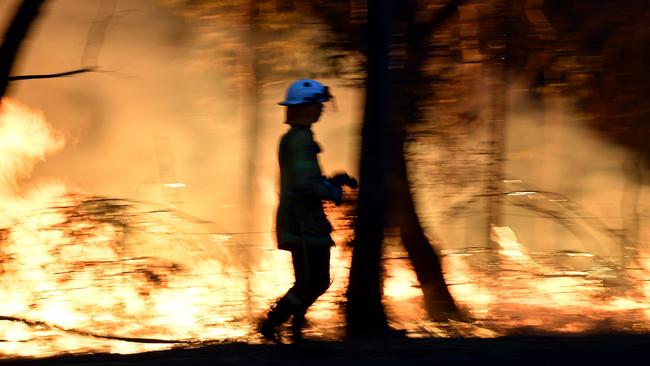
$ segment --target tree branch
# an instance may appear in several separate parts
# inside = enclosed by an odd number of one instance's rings
[[[428,57],[426,49],[432,34],[436,30],[449,18],[456,12],[458,7],[468,0],[452,0],[434,14],[429,21],[415,24],[409,36],[410,40],[408,47],[409,62],[408,68],[413,68],[417,70],[422,66],[422,64]]]
[[[356,51],[367,54],[367,43],[365,28],[367,24],[352,24],[350,14],[350,2],[344,2],[348,6],[345,12],[341,11],[343,2],[339,2],[334,6],[330,3],[323,3],[317,0],[307,1],[312,14],[326,24],[330,31],[335,36],[335,43],[337,47],[346,51]]]
[[[33,79],[40,79],[53,78],[64,77],[78,74],[82,73],[95,71],[95,68],[82,68],[78,69],[64,72],[49,74],[38,74],[28,75],[10,76],[6,79],[9,81],[15,81]]]
[[[14,64],[20,47],[23,41],[26,37],[29,29],[33,22],[37,17],[40,9],[45,0],[24,0],[18,7],[16,12],[7,30],[4,35],[4,39],[0,47],[0,98],[4,95],[6,91],[8,82],[7,78],[9,75]]]
[[[428,39],[435,30],[445,21],[458,10],[456,9],[465,2],[468,0],[452,0],[446,5],[435,13],[429,21],[423,24],[423,28],[417,29]]]

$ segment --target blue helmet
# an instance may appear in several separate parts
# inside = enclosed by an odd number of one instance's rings
[[[330,100],[332,96],[329,91],[329,88],[316,80],[308,79],[300,79],[291,84],[287,91],[286,99],[278,104],[285,106],[297,105],[311,103],[322,103]]]

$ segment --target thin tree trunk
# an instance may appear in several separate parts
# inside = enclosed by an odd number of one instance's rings
[[[640,241],[641,217],[639,210],[639,204],[644,183],[644,154],[640,152],[632,152],[633,156],[623,163],[623,171],[625,178],[624,188],[621,200],[622,226],[621,245],[622,265],[627,266],[633,263],[638,262]]]
[[[402,243],[407,251],[410,260],[423,293],[425,307],[430,319],[435,320],[443,320],[460,317],[460,312],[448,290],[444,277],[440,259],[425,234],[417,214],[415,204],[409,184],[407,166],[405,156],[405,145],[407,134],[407,126],[409,122],[418,120],[420,113],[412,90],[427,86],[418,85],[418,67],[410,68],[405,68],[399,79],[394,82],[397,89],[397,105],[394,109],[395,114],[391,130],[390,167],[390,176],[389,185],[391,201],[391,225],[395,225],[399,228]]]
[[[502,200],[501,195],[504,176],[506,127],[507,99],[507,83],[506,64],[509,60],[508,48],[510,41],[511,23],[510,14],[513,8],[511,0],[495,0],[493,9],[490,15],[488,33],[493,39],[488,46],[492,51],[490,63],[491,92],[491,114],[489,124],[490,141],[489,142],[491,158],[486,189],[487,205],[486,236],[486,242],[493,250],[498,250],[498,244],[492,241],[492,226],[502,226]]]
[[[390,111],[389,58],[389,40],[391,21],[391,0],[374,0],[368,3],[368,29],[369,33],[368,58],[368,72],[366,82],[366,101],[362,134],[359,199],[357,208],[358,217],[355,229],[355,238],[347,297],[346,313],[347,317],[348,335],[353,337],[381,332],[389,330],[382,302],[381,255],[386,220],[386,148],[388,141]]]
[[[408,125],[421,120],[421,113],[418,106],[417,91],[430,86],[422,83],[421,71],[427,58],[427,48],[431,33],[453,14],[462,1],[452,1],[437,13],[428,26],[430,30],[414,32],[416,36],[405,39],[407,59],[400,73],[394,73],[394,87],[396,88],[391,129],[390,162],[391,179],[389,184],[391,201],[392,216],[400,231],[401,239],[408,255],[423,293],[425,309],[432,320],[445,320],[462,316],[449,291],[444,276],[440,259],[424,232],[417,214],[414,201],[408,181],[408,172],[405,157],[405,146]]]
[[[443,274],[442,265],[438,255],[427,238],[423,230],[419,219],[417,215],[414,200],[408,182],[407,170],[404,152],[406,134],[403,132],[392,135],[398,137],[395,143],[393,176],[396,181],[390,186],[393,190],[394,206],[395,212],[402,242],[406,250],[423,293],[425,307],[430,319],[435,320],[443,320],[460,317],[460,313],[449,291]]]
[[[259,139],[259,134],[261,123],[259,108],[260,100],[257,47],[259,9],[257,0],[249,0],[248,18],[249,26],[246,36],[247,45],[245,52],[245,60],[249,78],[247,87],[245,92],[247,117],[249,125],[248,134],[248,154],[246,164],[246,210],[244,210],[244,218],[248,231],[252,233],[261,231],[259,225],[259,209],[258,200],[260,195],[256,185],[256,180],[258,175],[257,166]],[[252,319],[253,315],[253,305],[251,275],[251,267],[253,260],[253,255],[250,248],[244,251],[246,267],[246,302],[247,316]]]
[[[4,38],[0,47],[0,99],[4,96],[8,90],[9,78],[18,55],[20,47],[27,35],[31,25],[37,17],[40,9],[45,0],[24,0],[20,4],[12,21],[4,34]]]

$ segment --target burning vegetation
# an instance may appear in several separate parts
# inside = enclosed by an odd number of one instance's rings
[[[247,245],[234,237],[236,233],[218,233],[206,222],[199,222],[177,211],[148,202],[73,194],[56,182],[25,182],[33,165],[64,145],[60,134],[52,130],[42,116],[13,101],[5,100],[0,118],[1,139],[11,142],[3,145],[3,193],[1,261],[3,301],[0,307],[1,351],[6,356],[41,356],[72,352],[114,352],[127,353],[171,347],[178,344],[192,345],[231,340],[258,341],[252,333],[250,316],[260,311],[292,281],[287,258],[269,250],[252,266],[239,266],[236,258]],[[641,332],[648,331],[649,259],[640,252],[634,266],[622,267],[618,258],[605,258],[586,252],[529,253],[508,227],[495,227],[492,235],[499,246],[497,254],[484,247],[445,251],[443,258],[446,276],[452,294],[473,320],[432,323],[427,321],[416,279],[400,247],[389,243],[385,250],[386,275],[384,292],[393,324],[415,336],[471,336],[490,337],[517,332],[581,333],[606,330]],[[312,323],[321,324],[321,337],[341,337],[339,306],[343,301],[350,250],[343,244],[334,249],[333,286],[309,314]],[[327,211],[338,218],[339,244],[349,236],[350,219],[332,206]],[[520,196],[536,194],[524,191]]]
[[[344,79],[346,88],[367,85],[365,126],[360,141],[376,150],[361,151],[361,186],[372,194],[351,197],[347,206],[325,209],[334,225],[330,290],[309,310],[308,337],[332,340],[344,338],[346,322],[356,316],[404,330],[408,337],[496,337],[512,334],[582,334],[608,332],[650,333],[650,255],[644,223],[648,151],[646,142],[647,52],[647,1],[633,1],[619,14],[610,5],[584,1],[486,1],[479,4],[461,1],[406,1],[398,13],[369,11],[370,3],[388,5],[388,1],[279,1],[187,2],[164,0],[177,23],[193,23],[197,46],[187,74],[202,80],[214,75],[224,97],[233,98],[224,115],[242,114],[246,133],[220,136],[221,142],[242,137],[247,147],[226,144],[218,150],[191,150],[192,163],[219,150],[224,165],[233,161],[233,150],[246,152],[241,183],[245,203],[231,204],[251,231],[225,229],[212,221],[199,220],[179,209],[177,192],[191,186],[178,179],[173,164],[160,163],[158,188],[172,193],[166,203],[82,192],[56,180],[31,177],[34,168],[64,148],[68,132],[55,130],[42,114],[4,96],[0,105],[0,338],[0,357],[41,356],[90,352],[135,353],[150,350],[234,341],[261,342],[253,327],[256,317],[292,283],[289,256],[275,250],[269,211],[277,202],[269,160],[255,161],[272,150],[260,142],[270,113],[263,108],[280,83],[301,73]],[[585,126],[624,150],[631,162],[624,173],[621,215],[602,219],[563,194],[531,187],[518,174],[530,174],[541,187],[572,180],[550,168],[578,155],[574,142],[592,139],[582,130],[559,138],[562,123]],[[218,97],[194,91],[192,108],[208,110],[188,118],[196,130],[175,138],[217,145],[197,120],[213,129]],[[172,157],[171,137],[154,138],[160,156]],[[95,23],[95,38],[103,39],[113,14]],[[198,195],[230,195],[230,190],[215,186],[210,177],[210,186]],[[541,128],[522,118],[541,110]],[[507,215],[547,220],[527,226]],[[10,67],[4,67],[3,88],[22,77],[9,78]],[[339,131],[328,136],[337,150],[343,145]],[[38,11],[33,11],[30,22],[22,19],[21,41]],[[590,183],[620,193],[597,176]],[[0,52],[0,66],[14,64]],[[174,37],[190,37],[184,27]],[[352,302],[357,314],[344,313]],[[358,225],[360,216],[376,218]],[[178,165],[196,168],[186,160]]]

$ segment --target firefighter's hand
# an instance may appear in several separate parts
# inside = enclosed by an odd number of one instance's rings
[[[323,183],[327,188],[329,192],[329,197],[327,198],[336,204],[336,205],[340,205],[342,201],[342,187],[338,185],[334,185],[328,181],[323,179]]]
[[[347,173],[343,172],[339,172],[327,180],[334,185],[343,186],[347,186],[355,190],[358,186],[358,182],[355,178],[348,175]]]

